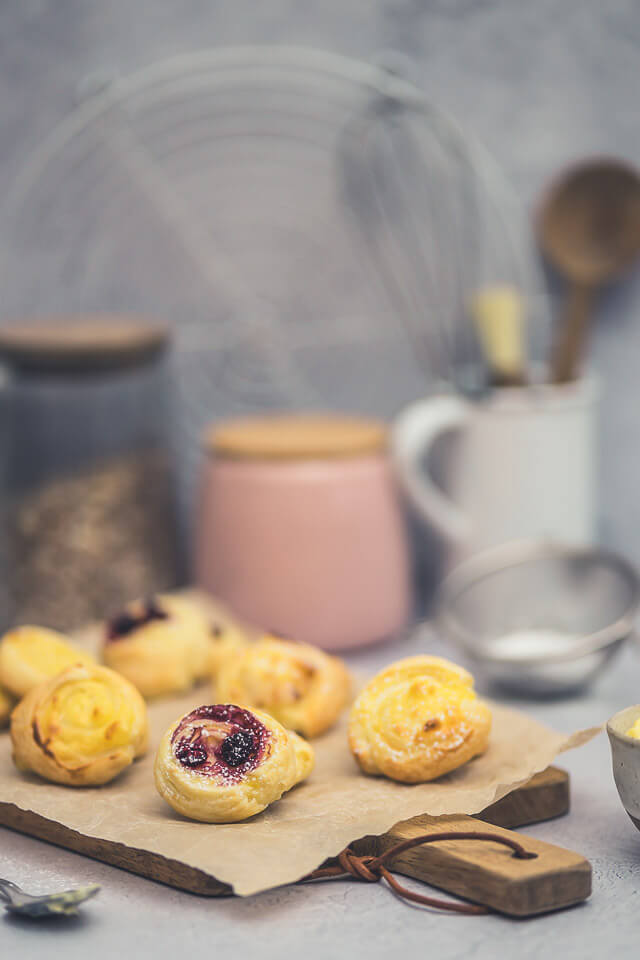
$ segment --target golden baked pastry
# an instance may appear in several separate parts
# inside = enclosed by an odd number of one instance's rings
[[[98,785],[110,781],[146,751],[148,740],[148,724],[146,706],[139,692],[123,677],[107,668],[93,664],[73,666],[35,688],[24,697],[11,714],[11,732],[14,762],[20,770],[36,772],[48,780],[72,786]]]
[[[16,701],[11,697],[9,693],[0,687],[0,729],[8,726],[11,712]]]
[[[406,679],[426,674],[436,680],[444,684],[454,684],[458,683],[473,689],[474,679],[471,673],[464,668],[444,658],[428,655],[417,655],[410,657],[404,658],[391,664],[378,673],[367,686],[371,686],[375,683],[382,686],[390,680],[397,680],[400,675]]]
[[[466,670],[441,658],[426,656],[415,656],[396,662],[377,675],[364,689],[354,703],[349,720],[349,745],[362,770],[370,774],[380,774],[399,781],[414,783],[433,780],[457,768],[486,750],[491,726],[491,713],[488,707],[478,699],[473,688],[473,678]]]
[[[187,691],[197,680],[209,674],[212,642],[210,625],[200,609],[185,598],[160,595],[149,600],[135,602],[107,624],[103,650],[104,663],[130,680],[146,698]]]
[[[348,702],[351,686],[349,673],[342,661],[315,647],[266,634],[256,642],[223,661],[214,682],[215,697],[218,701],[239,703],[252,708],[264,709],[286,727],[308,737],[318,736],[333,725]]]
[[[210,678],[212,655],[216,640],[216,632],[201,606],[187,596],[159,595],[156,600],[160,607],[169,613],[170,618],[179,624],[182,637],[186,644],[192,648],[194,658],[194,673],[196,681]]]
[[[209,654],[209,667],[208,674],[215,679],[223,663],[226,659],[239,653],[249,644],[249,638],[243,629],[230,618],[217,618],[211,623],[210,630],[211,644]]]
[[[65,636],[52,630],[35,626],[21,626],[6,633],[0,641],[0,685],[16,697],[21,697],[44,681],[75,663],[92,664],[95,660],[86,652],[74,648]]]
[[[197,708],[174,723],[165,733],[157,752],[154,770],[156,789],[173,809],[189,818],[212,823],[226,823],[244,820],[262,811],[293,786],[307,777],[315,764],[312,746],[292,732],[288,731],[268,714],[258,710],[251,711],[232,704],[216,704]]]

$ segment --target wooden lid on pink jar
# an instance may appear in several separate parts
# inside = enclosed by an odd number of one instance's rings
[[[384,423],[375,419],[330,415],[305,414],[301,415],[271,415],[226,421],[212,426],[205,436],[205,449],[219,457],[231,459],[264,460],[341,459],[378,454],[386,450],[388,431]]]

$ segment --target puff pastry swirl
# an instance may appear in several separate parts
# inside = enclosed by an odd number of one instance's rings
[[[343,662],[315,647],[270,635],[266,635],[239,652],[223,661],[214,682],[215,699],[241,704],[265,710],[286,727],[311,738],[323,733],[335,723],[348,701],[351,687],[350,676]]]
[[[0,641],[0,685],[16,697],[21,697],[48,678],[53,676],[75,663],[91,664],[95,661],[88,653],[74,648],[65,636],[52,630],[36,626],[21,626],[6,633]]]
[[[197,708],[174,723],[163,736],[156,757],[154,770],[156,789],[173,809],[189,818],[210,823],[226,823],[244,820],[262,811],[298,782],[306,778],[313,768],[314,756],[311,746],[294,733],[288,731],[269,715],[259,710],[250,711],[232,704],[213,704]]]
[[[148,740],[148,724],[146,706],[139,692],[123,677],[105,667],[94,665],[75,665],[35,688],[20,701],[11,716],[11,734],[14,762],[20,770],[34,772],[49,780],[71,786],[99,785],[110,781],[146,751]]]
[[[187,691],[198,679],[209,675],[212,644],[212,633],[208,622],[201,611],[185,598],[160,595],[149,600],[133,603],[107,624],[103,649],[103,659],[107,665],[129,679],[145,697],[154,697]]]
[[[417,656],[398,661],[379,673],[364,689],[354,703],[349,720],[349,745],[362,770],[370,774],[380,774],[396,780],[411,783],[430,781],[455,769],[486,750],[491,726],[491,710],[475,695],[472,676],[464,669],[443,659],[429,656]]]

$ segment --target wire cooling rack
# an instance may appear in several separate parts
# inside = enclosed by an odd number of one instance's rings
[[[428,387],[403,317],[354,229],[340,182],[338,148],[346,124],[389,86],[386,69],[307,49],[257,48],[209,50],[160,62],[130,76],[103,80],[26,161],[0,215],[0,276],[3,319],[63,312],[138,311],[170,321],[176,340],[176,384],[179,391],[182,457],[190,474],[200,429],[212,418],[258,408],[333,407],[389,415]],[[463,151],[486,199],[486,211],[518,254],[518,269],[532,301],[540,291],[525,218],[495,162],[448,117],[433,107],[426,114],[445,130],[452,150]],[[422,95],[411,83],[396,76],[395,92],[410,101]]]

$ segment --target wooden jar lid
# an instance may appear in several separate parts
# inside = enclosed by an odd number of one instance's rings
[[[169,340],[168,329],[143,318],[129,315],[112,315],[104,314],[57,317],[40,320],[25,321],[0,328],[0,355],[12,368],[22,372],[41,373],[81,373],[110,369],[119,369],[143,364],[164,350]]]
[[[387,447],[387,428],[381,421],[352,417],[310,414],[306,415],[282,415],[266,416],[229,421],[216,425],[207,432],[205,439],[205,448],[220,457],[236,459],[251,459],[284,460],[346,458],[378,453]]]

